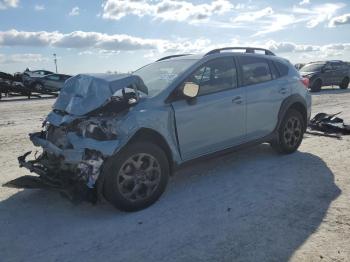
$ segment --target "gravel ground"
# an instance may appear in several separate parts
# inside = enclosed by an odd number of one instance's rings
[[[170,182],[167,190],[161,199],[148,209],[134,213],[122,213],[105,203],[94,205],[86,203],[74,205],[56,193],[42,190],[19,190],[0,187],[0,261],[125,261],[321,261],[350,261],[350,179],[349,175],[350,137],[346,137],[342,140],[306,135],[299,151],[289,156],[279,156],[265,144],[192,165],[177,172]],[[29,172],[17,166],[17,156],[33,148],[26,134],[39,129],[54,100],[50,99],[0,102],[0,162],[2,166],[0,184]],[[313,97],[313,113],[322,112],[335,113],[343,110],[342,117],[350,122],[350,90],[325,90]]]

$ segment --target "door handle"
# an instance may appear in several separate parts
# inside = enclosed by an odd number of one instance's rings
[[[287,89],[285,88],[281,88],[281,90],[280,88],[278,92],[281,94],[286,94],[287,93]]]
[[[241,104],[243,101],[241,96],[238,96],[232,99],[232,103]]]

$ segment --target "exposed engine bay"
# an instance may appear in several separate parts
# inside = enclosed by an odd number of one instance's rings
[[[52,111],[43,122],[42,131],[29,134],[31,140],[35,146],[43,148],[41,154],[35,153],[32,160],[27,160],[31,152],[26,153],[18,158],[20,167],[24,167],[40,176],[25,176],[8,182],[3,186],[19,188],[48,188],[55,189],[63,193],[72,200],[86,199],[95,202],[97,198],[96,190],[99,177],[105,160],[112,155],[119,144],[118,135],[118,121],[138,102],[142,95],[147,94],[147,89],[139,77],[131,75],[79,75],[69,79],[66,83],[55,103]]]

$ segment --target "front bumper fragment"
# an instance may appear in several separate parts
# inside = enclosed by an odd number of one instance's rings
[[[29,135],[31,140],[35,146],[40,147],[42,147],[44,151],[57,157],[59,157],[63,159],[66,163],[71,164],[78,163],[83,160],[84,153],[84,149],[80,148],[81,149],[62,149],[58,147],[49,141],[44,138],[43,139],[43,134],[42,132],[38,132],[36,133],[32,133]]]
[[[4,187],[17,188],[24,188],[33,189],[37,188],[54,190],[59,192],[73,202],[79,202],[85,200],[93,203],[97,203],[97,196],[95,188],[89,188],[75,177],[73,173],[67,172],[55,172],[51,171],[44,166],[41,162],[42,156],[36,159],[32,160],[25,160],[31,153],[30,151],[19,157],[18,156],[18,160],[20,167],[24,167],[30,171],[30,172],[38,174],[39,176],[28,175],[20,177],[3,184]]]

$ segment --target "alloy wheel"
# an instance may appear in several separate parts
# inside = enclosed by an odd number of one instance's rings
[[[295,117],[292,117],[287,120],[287,121],[284,128],[283,137],[285,143],[288,147],[292,148],[296,146],[297,146],[301,139],[302,133],[302,125],[300,119],[299,119]]]
[[[139,153],[130,157],[124,162],[119,171],[117,177],[117,184],[119,191],[123,197],[132,202],[137,201],[144,200],[150,197],[154,192],[157,188],[160,182],[161,178],[161,170],[160,165],[156,158],[149,154],[143,153]]]

